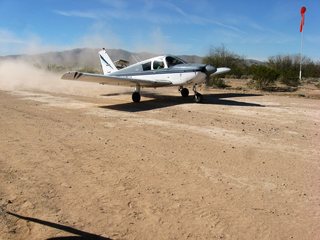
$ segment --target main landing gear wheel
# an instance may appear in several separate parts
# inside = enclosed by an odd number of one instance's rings
[[[138,103],[140,102],[141,97],[139,92],[133,92],[132,97],[133,102]]]
[[[194,96],[194,99],[196,103],[201,103],[203,100],[203,95],[197,92],[196,92]]]
[[[182,88],[180,91],[180,92],[183,98],[184,97],[188,97],[189,95],[189,90],[186,88]]]

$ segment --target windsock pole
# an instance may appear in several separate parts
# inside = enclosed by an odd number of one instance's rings
[[[299,77],[300,82],[302,78],[302,58],[303,44],[303,32],[301,32],[301,38],[300,53],[300,66]]]
[[[302,76],[302,58],[303,42],[303,29],[305,20],[305,16],[306,8],[304,5],[302,8],[301,6],[300,12],[301,16],[300,29],[301,37],[300,54],[300,64],[299,79],[301,82]]]

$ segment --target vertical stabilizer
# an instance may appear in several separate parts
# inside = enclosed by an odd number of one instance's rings
[[[99,55],[100,61],[102,68],[104,75],[114,72],[119,70],[117,69],[112,61],[104,48],[99,52]]]

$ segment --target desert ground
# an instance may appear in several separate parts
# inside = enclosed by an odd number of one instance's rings
[[[0,90],[0,239],[320,239],[320,100],[300,94],[274,94],[247,91],[200,89],[205,96],[204,104],[195,104],[191,97],[183,100],[176,88],[143,89],[141,104],[131,103],[131,89],[87,83],[55,80],[52,84],[44,85],[42,79],[48,81],[55,76],[42,76],[39,81],[32,82],[33,75],[25,74],[20,82],[15,82],[0,74],[3,79]]]

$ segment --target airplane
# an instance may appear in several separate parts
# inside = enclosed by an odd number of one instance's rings
[[[135,88],[132,94],[132,101],[136,103],[140,102],[141,98],[140,92],[141,88],[147,87],[154,88],[172,86],[177,86],[181,94],[185,98],[189,96],[189,90],[184,86],[189,85],[193,85],[194,99],[196,103],[202,102],[203,96],[196,89],[197,85],[206,82],[206,79],[211,76],[225,73],[230,71],[230,68],[224,67],[216,68],[208,64],[195,64],[187,63],[183,60],[173,55],[167,55],[151,58],[118,70],[112,61],[104,47],[99,53],[100,62],[103,70],[103,74],[96,74],[73,71],[65,73],[61,78],[64,80],[74,80],[90,82],[94,82],[102,84],[130,86]]]

